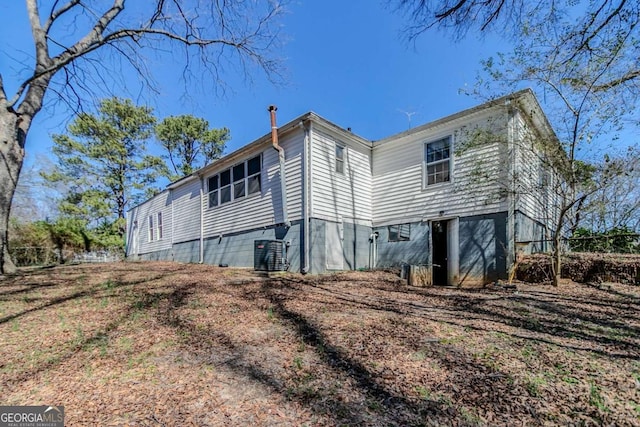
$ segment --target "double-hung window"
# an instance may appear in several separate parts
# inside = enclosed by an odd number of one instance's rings
[[[436,141],[425,143],[425,151],[424,155],[425,167],[425,175],[424,180],[425,186],[451,181],[451,137],[446,137]]]
[[[148,234],[148,240],[149,242],[153,241],[155,237],[154,220],[153,215],[149,215],[148,220],[149,233]]]
[[[245,169],[246,162],[244,162],[238,165],[237,165],[232,168],[233,174],[233,199],[235,200],[244,197],[246,194]]]
[[[157,215],[157,239],[160,240],[163,238],[163,229],[162,212],[158,212]]]
[[[208,178],[207,182],[208,186],[208,206],[211,208],[236,200],[238,200],[255,193],[260,193],[261,189],[261,175],[262,157],[258,155]]]
[[[247,161],[247,181],[248,195],[253,194],[261,191],[261,156],[257,156]]]
[[[335,170],[337,173],[344,174],[345,147],[338,144],[336,144],[335,147]]]
[[[209,199],[208,203],[210,208],[218,206],[219,202],[218,203],[219,187],[219,175],[215,175],[208,178],[208,183]]]
[[[232,201],[231,182],[231,171],[232,170],[228,169],[220,173],[220,199],[219,204],[223,204]]]

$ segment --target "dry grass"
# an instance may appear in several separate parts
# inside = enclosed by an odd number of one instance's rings
[[[71,266],[29,271],[0,280],[0,403],[21,405],[50,404],[65,405],[67,425],[557,425],[640,425],[640,288],[616,284],[591,286],[568,283],[558,288],[518,284],[518,290],[463,290],[443,288],[408,288],[391,274],[354,272],[320,277],[286,276],[270,279],[258,277],[249,271],[169,263],[120,263],[105,265]]]

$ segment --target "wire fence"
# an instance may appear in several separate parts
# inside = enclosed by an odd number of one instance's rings
[[[561,248],[561,252],[566,253],[579,252],[604,253],[640,254],[640,234],[636,233],[623,233],[619,234],[584,236],[565,238],[560,239]],[[540,253],[551,252],[555,243],[555,239],[543,239],[537,240],[517,242],[516,245],[522,253]]]
[[[19,267],[41,266],[68,263],[95,263],[116,262],[124,259],[124,254],[121,248],[116,248],[86,252],[82,252],[71,250],[61,250],[50,247],[11,247],[9,251],[12,260],[15,265]]]

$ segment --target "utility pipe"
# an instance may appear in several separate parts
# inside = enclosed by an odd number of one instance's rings
[[[275,105],[271,105],[267,108],[270,113],[272,142],[273,148],[278,151],[281,191],[282,212],[283,218],[283,222],[286,227],[290,227],[291,224],[288,219],[286,191],[285,159],[285,153],[283,148],[278,143],[278,129],[276,125],[276,114],[277,108]]]

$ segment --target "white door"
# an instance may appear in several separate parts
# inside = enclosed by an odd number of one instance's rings
[[[344,270],[343,240],[343,226],[342,222],[326,222],[326,268],[329,270]]]

